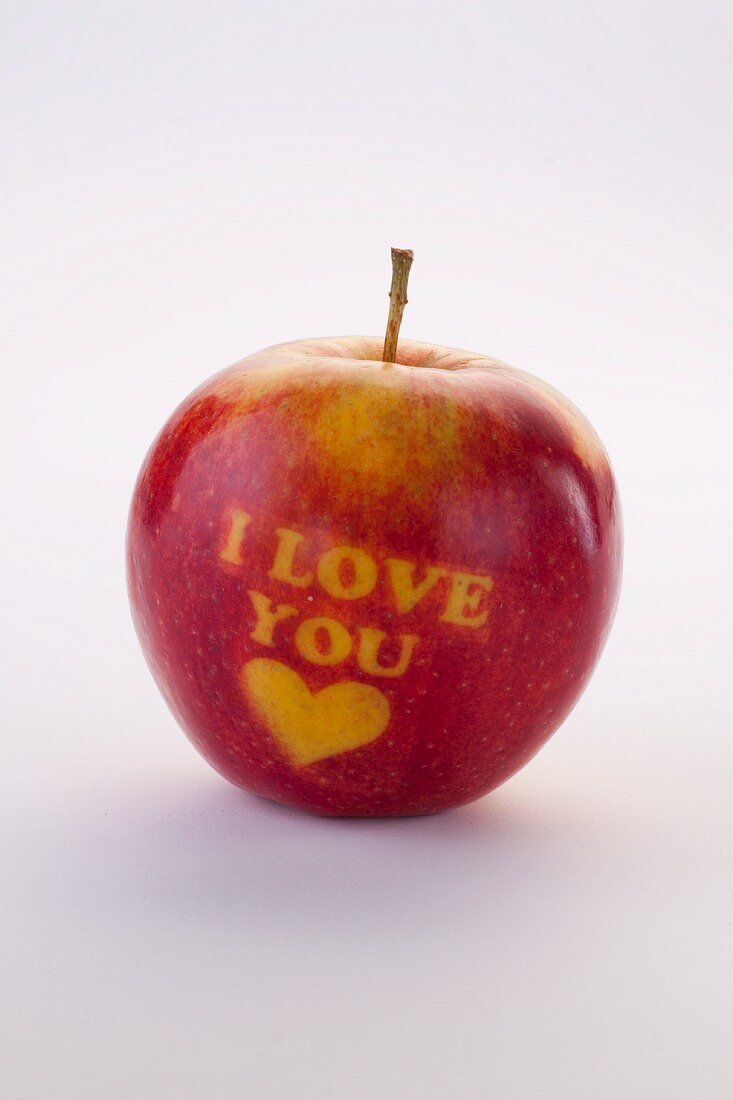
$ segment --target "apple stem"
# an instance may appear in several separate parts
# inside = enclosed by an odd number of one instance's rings
[[[393,248],[391,249],[392,267],[392,280],[389,294],[390,302],[388,319],[382,358],[383,363],[396,363],[398,339],[404,309],[407,302],[407,286],[410,270],[413,260],[413,252],[408,249]]]

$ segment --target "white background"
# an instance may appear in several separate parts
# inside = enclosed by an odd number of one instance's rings
[[[4,896],[1,1092],[14,1098],[485,1098],[721,1098],[730,1096],[731,746],[731,362],[733,17],[728,2],[536,3],[106,3],[5,3],[2,33],[2,455],[3,685],[0,874]],[[416,250],[404,335],[492,354],[547,379],[581,405],[607,444],[619,478],[627,535],[625,584],[614,632],[590,688],[565,726],[523,772],[481,803],[435,818],[392,822],[325,822],[269,805],[228,786],[195,754],[165,709],[140,656],[125,603],[123,537],[131,485],[148,444],[174,405],[208,374],[261,346],[297,337],[383,331],[391,243]]]

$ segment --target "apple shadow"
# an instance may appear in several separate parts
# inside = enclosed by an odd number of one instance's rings
[[[245,793],[202,769],[201,779],[116,787],[114,801],[97,791],[67,810],[57,829],[48,871],[66,898],[102,920],[156,915],[203,926],[221,920],[254,934],[295,933],[309,926],[414,932],[416,913],[421,924],[457,926],[467,912],[491,909],[513,895],[555,889],[561,871],[577,881],[587,867],[605,859],[609,838],[589,825],[582,812],[564,809],[526,785],[515,782],[468,806],[433,816],[395,819],[328,819],[310,816]]]

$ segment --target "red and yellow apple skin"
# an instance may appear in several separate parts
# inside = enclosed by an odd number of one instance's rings
[[[128,578],[134,621],[150,668],[175,716],[203,756],[231,782],[277,801],[329,816],[421,815],[468,802],[489,792],[525,764],[566,717],[587,682],[606,638],[616,606],[621,570],[621,526],[617,492],[607,456],[591,426],[567,400],[542,382],[492,359],[402,340],[396,365],[380,363],[380,341],[356,337],[297,342],[267,349],[218,374],[193,393],[173,414],[145,459],[134,493],[128,527]]]

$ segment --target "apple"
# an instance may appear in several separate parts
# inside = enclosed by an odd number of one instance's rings
[[[133,494],[127,544],[129,592],[135,625],[150,668],[175,717],[204,757],[231,782],[277,801],[329,816],[373,816],[426,814],[471,801],[494,789],[527,762],[567,716],[591,675],[610,627],[617,601],[621,566],[621,522],[617,492],[608,457],[589,423],[569,401],[540,380],[486,356],[396,338],[405,294],[398,253],[387,342],[360,336],[290,342],[256,353],[205,382],[173,413],[145,459]]]

